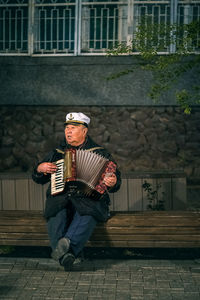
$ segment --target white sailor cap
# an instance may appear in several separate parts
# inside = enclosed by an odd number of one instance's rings
[[[76,125],[81,124],[87,127],[88,127],[88,126],[90,122],[90,118],[84,114],[80,112],[76,113],[78,112],[71,112],[66,115],[66,118],[65,125],[68,124],[72,124]]]

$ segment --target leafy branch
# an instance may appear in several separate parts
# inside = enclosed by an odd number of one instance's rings
[[[108,50],[108,55],[122,55],[126,54],[130,55],[136,52],[140,52],[140,67],[144,70],[150,71],[153,77],[153,82],[147,95],[156,103],[158,103],[161,97],[168,91],[173,88],[181,77],[195,69],[196,72],[200,72],[200,55],[196,55],[195,51],[200,48],[200,42],[198,38],[200,34],[200,21],[195,21],[189,24],[184,24],[180,25],[176,24],[152,24],[150,18],[145,17],[138,26],[131,42],[128,46],[124,43],[120,43],[113,48]],[[183,89],[176,87],[175,90],[176,103],[182,108],[185,114],[190,114],[191,110],[191,105],[200,103],[200,89],[196,86],[192,86]],[[124,70],[116,74],[111,75],[106,79],[115,79],[134,72],[134,68],[130,69]],[[170,54],[169,50],[173,47],[175,47],[176,51]],[[159,54],[165,52],[164,56]]]

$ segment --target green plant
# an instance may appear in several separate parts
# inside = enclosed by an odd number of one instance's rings
[[[159,197],[159,189],[161,188],[161,184],[159,183],[156,184],[156,188],[154,189],[152,184],[149,183],[145,180],[143,184],[142,183],[142,187],[147,194],[148,203],[147,208],[147,209],[152,210],[156,210],[160,211],[161,210],[165,210],[164,203],[164,198],[163,200],[164,192],[160,193],[162,194],[162,198]]]
[[[199,84],[189,85],[183,89],[178,83],[186,75],[189,77],[195,70],[195,74],[199,75],[200,71],[200,55],[195,55],[198,53],[200,46],[198,37],[200,33],[200,21],[194,21],[189,24],[160,24],[156,23],[152,24],[151,20],[148,16],[143,18],[134,33],[133,39],[128,47],[122,43],[117,45],[116,47],[107,51],[108,55],[116,55],[127,54],[131,55],[135,52],[139,52],[140,69],[149,70],[153,80],[148,95],[154,103],[158,103],[161,97],[166,94],[169,90],[173,91],[177,103],[186,115],[191,113],[191,106],[200,103],[200,91]],[[117,78],[134,72],[135,67],[133,64],[133,67],[112,75],[107,78],[108,80]],[[165,53],[164,55],[160,55],[161,52]],[[173,49],[173,51],[169,52],[169,49]]]

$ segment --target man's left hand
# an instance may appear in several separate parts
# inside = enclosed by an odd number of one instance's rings
[[[116,184],[117,180],[117,178],[115,174],[113,173],[109,176],[105,176],[104,181],[104,183],[107,185],[105,186],[112,187]]]

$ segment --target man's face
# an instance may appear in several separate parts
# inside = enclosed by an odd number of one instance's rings
[[[86,135],[88,130],[85,126],[81,125],[77,125],[68,124],[65,128],[65,136],[67,143],[73,146],[78,146],[82,144],[85,140]]]

